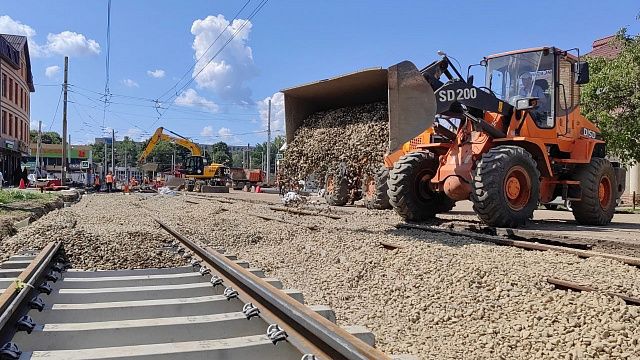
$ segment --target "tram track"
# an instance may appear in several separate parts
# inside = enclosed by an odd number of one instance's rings
[[[38,254],[21,255],[8,260],[12,267],[18,259],[27,265],[0,296],[0,359],[292,359],[392,359],[373,346],[373,334],[361,327],[337,327],[333,310],[325,306],[306,307],[301,292],[283,289],[280,280],[267,278],[262,270],[249,267],[249,263],[188,239],[162,222],[155,221],[176,240],[166,244],[164,250],[181,254],[186,266],[160,269],[86,271],[67,269],[60,255],[63,250],[60,243],[50,243]]]

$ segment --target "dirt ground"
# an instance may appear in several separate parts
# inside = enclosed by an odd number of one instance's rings
[[[640,214],[623,213],[619,212],[615,214],[611,224],[604,226],[586,226],[577,224],[574,219],[573,214],[569,211],[561,208],[557,210],[538,209],[534,213],[534,218],[519,230],[526,234],[551,237],[559,239],[566,238],[597,244],[608,243],[619,243],[626,248],[639,248],[636,256],[640,256]],[[438,219],[483,226],[473,211],[471,201],[459,201],[450,213],[438,215]],[[200,194],[204,196],[213,196],[233,198],[270,203],[281,203],[280,197],[275,194],[258,194],[232,190],[230,194]],[[334,211],[353,212],[366,212],[364,208],[357,201],[355,206],[333,207]],[[311,195],[308,199],[311,205],[326,206],[324,199]]]
[[[234,192],[229,194],[98,194],[85,196],[78,204],[51,212],[11,237],[0,241],[0,255],[16,253],[27,248],[42,248],[48,241],[61,240],[72,267],[105,269],[174,266],[184,260],[160,249],[169,236],[154,224],[153,218],[158,218],[191,239],[216,247],[221,247],[265,271],[267,276],[279,278],[285,287],[302,291],[307,305],[330,305],[335,311],[339,325],[364,325],[375,333],[378,347],[389,354],[413,354],[422,359],[640,359],[640,310],[602,292],[575,292],[556,289],[546,281],[551,277],[577,282],[603,290],[640,298],[640,269],[617,261],[598,257],[583,259],[573,255],[551,251],[531,251],[481,242],[468,237],[396,228],[401,219],[392,211],[377,211],[356,207],[333,208],[317,198],[310,198],[306,208],[340,215],[339,219],[294,214],[270,209],[268,205],[280,202],[277,195]],[[471,224],[476,218],[461,207],[448,215]],[[382,244],[395,244],[390,249]]]

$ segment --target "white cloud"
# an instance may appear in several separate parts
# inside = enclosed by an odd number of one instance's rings
[[[143,130],[142,130],[138,128],[129,128],[125,134],[124,136],[125,136],[131,139],[131,140],[138,141],[142,140],[143,134]]]
[[[33,57],[46,57],[54,55],[80,56],[89,55],[96,55],[100,53],[100,46],[98,42],[92,39],[88,39],[85,35],[70,31],[64,31],[56,34],[52,33],[48,33],[46,43],[40,46],[34,39],[36,32],[32,27],[3,14],[0,18],[0,33],[22,35],[28,37],[30,54]]]
[[[55,65],[54,66],[50,66],[45,69],[45,74],[47,78],[52,78],[56,76],[60,71],[61,69],[59,66]]]
[[[55,54],[60,55],[76,56],[93,55],[98,55],[100,52],[100,45],[95,40],[86,38],[85,35],[70,31],[64,31],[57,34],[48,33],[47,38],[47,43],[40,48],[47,55],[51,55]]]
[[[205,126],[200,133],[201,136],[206,137],[212,137],[214,133],[213,126]]]
[[[139,87],[139,84],[133,80],[131,79],[124,79],[120,82],[122,82],[122,84],[126,86],[131,88],[136,87],[136,88]]]
[[[225,127],[223,127],[218,130],[217,135],[216,137],[220,139],[220,141],[223,141],[229,144],[239,144],[243,142],[238,136],[234,135],[230,129]]]
[[[223,127],[218,130],[218,135],[221,137],[226,139],[233,135],[230,129],[225,127]]]
[[[234,20],[231,24],[222,14],[215,16],[209,16],[204,19],[195,20],[192,25],[191,32],[195,37],[192,46],[195,52],[194,59],[202,58],[195,67],[193,71],[193,76],[202,71],[195,80],[199,87],[211,89],[219,96],[224,99],[241,103],[250,103],[251,90],[246,86],[246,82],[256,76],[257,72],[252,55],[252,49],[247,44],[252,25],[250,21],[240,30],[245,21],[241,19]],[[208,61],[212,58],[233,35],[237,31],[236,35],[216,58],[207,65]],[[214,44],[209,51],[205,50],[214,42]],[[213,42],[221,34],[218,40]]]
[[[147,71],[147,75],[154,78],[163,78],[166,74],[164,70],[160,69],[155,69],[157,70],[149,70]]]
[[[211,112],[218,112],[218,105],[212,101],[205,98],[201,96],[193,89],[187,89],[180,94],[175,100],[174,103],[180,106],[191,107],[198,107],[203,108]]]
[[[22,24],[20,21],[14,20],[9,16],[3,14],[0,18],[0,33],[8,34],[12,34],[25,36],[30,38],[36,35],[36,31],[32,28],[26,24]]]
[[[268,124],[269,100],[271,100],[271,130],[274,131],[279,130],[283,131],[285,128],[284,97],[283,93],[277,92],[270,97],[266,97],[266,98],[258,102],[258,108],[263,129],[267,129]]]

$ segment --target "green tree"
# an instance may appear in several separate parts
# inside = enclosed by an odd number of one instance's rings
[[[263,164],[262,165],[263,158],[266,159],[266,154],[267,144],[268,143],[264,142],[256,145],[251,153],[251,162],[254,167],[261,168]],[[275,137],[271,143],[270,156],[270,163],[273,172],[275,169],[276,156],[279,150],[284,144],[285,140],[284,136],[280,135]]]
[[[116,141],[115,151],[116,163],[120,166],[124,166],[125,160],[125,153],[126,155],[126,160],[127,164],[136,164],[139,154],[141,150],[141,146],[133,141],[128,137],[126,135],[122,141]]]
[[[220,163],[226,165],[230,165],[232,162],[232,155],[227,144],[224,142],[219,142],[212,145],[211,148],[210,153],[208,153],[208,157],[211,162],[216,163]]]
[[[60,135],[56,132],[50,131],[52,132],[42,132],[42,136],[41,137],[42,143],[47,144],[60,144],[62,143],[62,139]],[[30,139],[31,143],[37,143],[38,135],[38,131],[36,130],[30,130]]]
[[[621,50],[618,56],[612,59],[596,58],[589,58],[590,74],[590,82],[582,87],[581,99],[585,115],[599,126],[607,143],[608,153],[616,156],[626,163],[631,163],[640,161],[640,109],[640,35],[629,36],[624,28],[618,34],[616,39]]]

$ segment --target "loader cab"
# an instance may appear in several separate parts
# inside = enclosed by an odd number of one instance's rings
[[[530,98],[537,98],[537,103],[528,110],[538,130],[555,130],[553,131],[541,131],[536,134],[545,137],[568,136],[572,127],[573,117],[579,115],[576,109],[579,103],[580,90],[579,84],[588,82],[588,68],[585,63],[579,63],[578,58],[564,51],[551,47],[520,50],[494,55],[487,57],[486,76],[486,85],[496,97],[516,107],[518,100]]]

